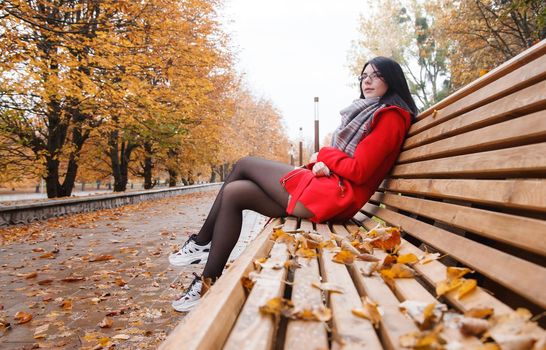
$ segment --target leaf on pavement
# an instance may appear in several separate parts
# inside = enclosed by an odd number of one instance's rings
[[[106,261],[114,259],[115,258],[111,255],[98,255],[100,256],[96,256],[89,259],[89,262],[97,262]]]
[[[32,314],[22,311],[18,311],[14,316],[14,318],[17,324],[23,324],[28,322],[33,319],[31,318],[33,317]]]
[[[97,325],[101,328],[111,328],[113,324],[113,320],[110,318],[106,317]]]

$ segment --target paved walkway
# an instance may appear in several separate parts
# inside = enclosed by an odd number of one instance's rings
[[[179,269],[170,267],[166,257],[190,235],[197,231],[203,222],[217,191],[213,190],[173,197],[110,210],[75,215],[19,227],[0,230],[5,245],[0,246],[0,349],[15,349],[49,348],[54,349],[97,349],[101,348],[130,349],[154,349],[185,315],[170,308],[170,302],[192,279],[192,272],[201,272],[202,264]],[[245,212],[244,229],[232,258],[240,253],[265,222],[265,218],[251,212]],[[28,314],[33,316],[29,322],[18,324],[15,316],[19,311],[24,318]]]

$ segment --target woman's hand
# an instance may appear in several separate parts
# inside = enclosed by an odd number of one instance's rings
[[[318,162],[316,163],[315,163],[312,169],[313,174],[317,177],[325,176],[329,176],[330,175],[330,171],[328,167],[322,162]]]
[[[315,163],[317,161],[318,153],[319,152],[316,152],[314,153],[310,156],[309,163]]]

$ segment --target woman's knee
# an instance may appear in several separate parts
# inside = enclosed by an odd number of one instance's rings
[[[245,190],[248,186],[245,180],[237,180],[239,181],[234,181],[227,184],[223,190],[222,200],[223,204],[225,201],[231,205],[237,205],[241,200],[243,194],[244,194]]]

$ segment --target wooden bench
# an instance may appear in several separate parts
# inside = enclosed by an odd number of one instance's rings
[[[313,224],[305,220],[285,219],[282,229],[286,232],[298,230],[317,233],[327,240],[334,234],[338,245],[359,230],[358,224],[369,230],[381,219],[386,225],[400,227],[403,233],[397,256],[413,253],[417,258],[433,251],[447,256],[427,263],[419,262],[411,265],[417,275],[412,278],[383,279],[377,271],[369,276],[361,271],[369,268],[369,262],[357,260],[349,266],[332,261],[336,251],[326,247],[315,249],[319,257],[297,257],[301,268],[289,269],[282,265],[290,259],[290,240],[270,240],[274,227],[282,223],[279,219],[270,222],[251,244],[203,298],[201,305],[185,317],[162,345],[161,349],[339,349],[399,349],[406,345],[408,334],[419,334],[419,325],[399,306],[402,301],[418,301],[428,305],[441,302],[462,313],[490,307],[494,315],[526,315],[523,311],[514,312],[516,308],[525,307],[535,315],[545,312],[546,299],[546,41],[542,41],[419,115],[417,122],[412,126],[397,163],[390,176],[351,222],[340,225]],[[331,321],[305,321],[261,313],[259,308],[275,297],[289,298],[297,309],[326,305],[331,310]],[[461,299],[454,290],[437,299],[436,286],[445,279],[448,266],[467,267],[475,271],[471,277],[478,281],[478,287]],[[361,308],[364,295],[378,305],[382,313],[377,330],[370,320],[357,316],[353,310]],[[544,330],[528,320],[523,333],[505,341],[530,341],[537,346],[546,339]],[[463,337],[459,331],[444,327],[442,337],[458,340],[461,349],[479,348],[481,343],[477,335]],[[323,292],[311,285],[321,281],[341,286],[343,293]],[[248,294],[242,283],[243,277],[249,277],[256,282]],[[383,260],[387,253],[379,248],[372,253]],[[268,257],[258,273],[255,260]]]

